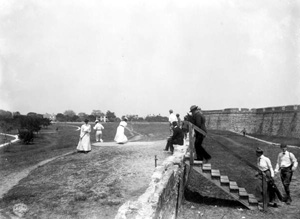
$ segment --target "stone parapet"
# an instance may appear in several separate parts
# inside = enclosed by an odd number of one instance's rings
[[[173,155],[169,157],[164,161],[162,165],[157,166],[151,178],[151,181],[149,185],[144,194],[139,197],[137,201],[128,201],[122,205],[119,209],[115,219],[168,219],[175,218],[177,213],[178,209],[177,209],[181,201],[183,194],[184,183],[186,182],[188,176],[189,171],[185,171],[185,168],[187,168],[184,163],[188,148],[189,147],[185,145],[181,146],[178,145],[174,145],[175,151]]]

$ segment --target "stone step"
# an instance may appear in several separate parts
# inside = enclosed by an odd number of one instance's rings
[[[202,166],[203,162],[203,161],[198,160],[194,160],[194,165],[198,166]]]
[[[244,189],[246,188],[239,188],[239,197],[244,200],[248,200],[248,194],[246,190]]]
[[[238,187],[236,182],[232,181],[231,182],[230,180],[229,185],[230,192],[234,193],[238,193],[239,191],[239,187]]]
[[[257,206],[258,204],[258,202],[256,198],[253,194],[248,194],[248,198],[249,196],[248,201],[251,206]]]
[[[211,175],[212,179],[220,179],[220,171],[215,169],[212,169],[211,171]]]
[[[234,199],[238,201],[242,204],[249,209],[255,210],[258,206],[258,202],[253,194],[248,194],[245,188],[240,188],[235,181],[230,181],[228,177],[229,176],[221,176],[220,171],[220,170],[215,169],[211,169],[211,164],[204,164],[199,162],[199,165],[194,165],[194,169],[212,182],[224,191],[231,195]]]
[[[229,186],[229,180],[228,176],[220,176],[220,180],[221,186]]]
[[[203,164],[202,167],[203,172],[207,172],[205,173],[209,172],[210,174],[211,170],[211,164]]]

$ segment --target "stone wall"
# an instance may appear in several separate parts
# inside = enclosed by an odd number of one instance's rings
[[[247,133],[258,134],[292,137],[300,138],[300,105],[291,105],[289,106],[272,107],[253,109],[241,108],[243,109],[235,108],[231,108],[220,110],[202,111],[206,118],[206,124],[208,129],[228,130],[232,131],[241,132],[244,127],[246,129]]]
[[[187,181],[189,170],[189,166],[184,165],[185,157],[188,156],[187,152],[188,146],[175,146],[175,150],[174,155],[169,157],[165,160],[161,166],[157,166],[152,176],[151,181],[148,188],[143,195],[142,195],[135,201],[128,201],[122,205],[119,209],[115,219],[171,219],[176,218],[177,210],[180,209],[181,201],[183,197],[184,186]]]

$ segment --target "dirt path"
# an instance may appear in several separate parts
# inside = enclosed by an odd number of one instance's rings
[[[70,152],[65,154],[48,159],[38,163],[38,164],[28,167],[21,171],[12,173],[6,176],[1,178],[0,191],[0,199],[2,198],[5,193],[6,193],[12,188],[19,183],[20,180],[26,177],[30,174],[30,172],[37,168],[46,164],[60,157],[62,157],[72,153],[74,153],[75,152]]]

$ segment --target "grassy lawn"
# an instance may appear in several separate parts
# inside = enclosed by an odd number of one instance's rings
[[[21,180],[18,185],[12,188],[0,201],[0,207],[2,214],[10,216],[13,204],[22,202],[29,206],[30,211],[25,218],[96,218],[113,218],[121,204],[130,199],[135,199],[145,191],[155,168],[154,163],[154,156],[157,155],[159,165],[169,155],[162,152],[163,146],[138,146],[139,149],[127,147],[93,147],[89,154],[79,154],[75,152],[79,137],[79,132],[76,127],[82,124],[55,124],[39,133],[33,144],[25,145],[18,143],[11,145],[8,151],[1,151],[0,155],[2,168],[0,174],[4,177],[14,172],[20,171],[43,160],[70,152],[74,152],[38,168],[32,171],[29,176]],[[125,132],[129,139],[138,134],[142,135],[139,141],[150,141],[166,139],[169,133],[168,124],[129,123],[128,128]],[[113,140],[118,123],[104,123],[103,141],[109,142]],[[91,140],[95,143],[94,131],[91,136]],[[143,168],[139,167],[142,162]]]
[[[113,218],[120,205],[129,199],[135,199],[145,191],[154,169],[154,156],[157,155],[159,162],[163,162],[168,154],[162,152],[163,146],[157,146],[117,147],[93,147],[91,153],[85,154],[75,154],[79,136],[77,128],[81,123],[63,124],[53,124],[53,125],[39,134],[33,144],[25,145],[18,143],[11,145],[8,151],[0,150],[0,164],[2,168],[0,174],[3,178],[6,175],[36,164],[43,160],[70,152],[74,152],[38,168],[33,171],[16,186],[9,191],[0,201],[0,208],[3,214],[10,215],[13,204],[24,202],[30,209],[25,218],[101,218],[108,219]],[[211,162],[214,169],[219,169],[222,175],[227,175],[232,180],[236,181],[240,187],[244,187],[250,193],[254,193],[254,179],[256,161],[255,150],[259,145],[271,160],[274,167],[277,156],[280,151],[279,146],[270,145],[229,132],[219,131],[209,131],[209,135],[204,141],[204,146],[212,156]],[[138,135],[142,136],[138,141],[146,141],[165,140],[169,134],[168,123],[129,123],[125,133],[130,139]],[[109,142],[113,140],[118,123],[104,123],[103,141]],[[293,148],[288,149],[300,158],[300,151]],[[94,131],[91,136],[91,141],[95,142]]]

